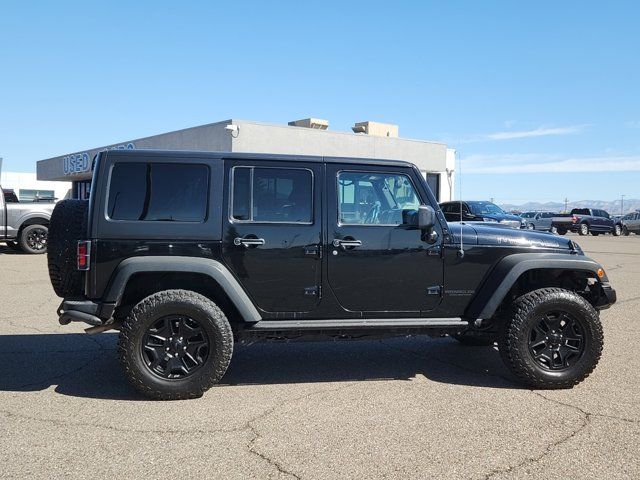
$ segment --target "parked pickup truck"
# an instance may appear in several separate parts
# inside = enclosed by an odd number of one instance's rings
[[[559,214],[552,219],[552,228],[556,229],[558,234],[563,235],[569,231],[576,232],[580,235],[584,236],[590,233],[595,236],[604,233],[611,233],[616,236],[620,235],[622,231],[621,226],[614,221],[606,211],[598,209],[579,208],[575,208],[568,214]]]
[[[46,253],[47,247],[48,228],[54,203],[21,203],[15,195],[0,189],[4,193],[0,194],[0,242],[4,241],[10,248],[27,253],[39,254]]]

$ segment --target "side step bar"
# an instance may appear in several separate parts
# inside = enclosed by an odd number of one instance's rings
[[[469,322],[460,318],[401,318],[399,319],[341,319],[319,320],[264,320],[260,321],[245,329],[256,331],[277,331],[300,330],[330,330],[392,328],[464,328],[469,326]]]

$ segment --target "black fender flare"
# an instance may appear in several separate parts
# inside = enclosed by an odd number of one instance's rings
[[[488,275],[467,308],[464,318],[475,319],[489,319],[493,316],[506,295],[520,276],[527,271],[545,269],[579,271],[585,271],[590,273],[601,282],[608,282],[606,275],[602,278],[598,278],[598,269],[602,268],[600,264],[585,256],[573,254],[555,254],[522,253],[509,255],[501,259]]]
[[[133,257],[123,260],[118,266],[107,288],[104,298],[104,303],[111,304],[115,306],[119,305],[128,282],[132,275],[144,272],[184,272],[202,274],[208,276],[218,283],[234,305],[245,322],[259,322],[262,317],[247,294],[233,275],[222,263],[211,259],[179,256],[152,256],[148,257]]]

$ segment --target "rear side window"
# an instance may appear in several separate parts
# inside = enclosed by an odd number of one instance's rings
[[[232,171],[232,184],[231,214],[232,220],[237,221],[279,223],[312,223],[313,176],[311,171],[303,169],[262,168],[246,167],[235,167]]]
[[[113,220],[184,222],[202,222],[206,218],[209,183],[209,170],[206,165],[169,163],[118,163],[112,169],[108,195],[107,210],[108,217]]]

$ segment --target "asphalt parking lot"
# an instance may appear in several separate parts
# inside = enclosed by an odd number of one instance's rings
[[[55,311],[59,302],[48,282],[45,257],[16,254],[0,245],[1,286],[0,291],[0,450],[2,454],[1,478],[92,478],[120,476],[127,478],[438,478],[640,478],[640,370],[638,310],[640,306],[640,236],[623,237],[574,237],[588,254],[603,264],[618,294],[618,304],[602,314],[605,333],[605,353],[596,371],[578,387],[564,391],[531,391],[516,385],[493,348],[465,347],[450,339],[408,338],[379,341],[258,344],[238,347],[223,384],[197,400],[178,402],[148,402],[129,387],[121,375],[115,354],[116,333],[87,336],[80,325],[59,326]]]

